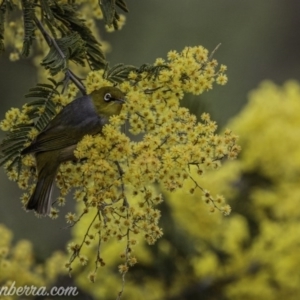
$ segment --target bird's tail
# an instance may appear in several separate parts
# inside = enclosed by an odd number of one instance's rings
[[[26,210],[35,210],[39,214],[44,215],[48,215],[51,210],[52,201],[51,197],[53,186],[57,171],[57,167],[53,168],[50,163],[44,165],[39,167],[39,157],[37,157],[38,171],[38,178],[37,183],[35,189],[26,206]]]

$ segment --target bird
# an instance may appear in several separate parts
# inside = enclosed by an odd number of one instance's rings
[[[30,198],[25,206],[26,210],[33,210],[40,215],[50,215],[52,204],[51,196],[54,183],[60,164],[67,161],[76,159],[74,155],[74,151],[79,141],[87,134],[92,135],[101,133],[103,126],[109,123],[110,116],[120,114],[122,106],[125,102],[125,96],[123,92],[116,87],[106,86],[92,92],[91,94],[82,96],[74,100],[65,106],[47,125],[36,137],[30,145],[21,151],[21,155],[32,154],[36,157],[37,182],[34,190]]]

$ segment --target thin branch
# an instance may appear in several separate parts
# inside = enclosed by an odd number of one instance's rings
[[[60,48],[55,39],[51,37],[49,33],[48,33],[39,19],[35,16],[34,17],[34,21],[37,26],[42,34],[44,38],[49,46],[49,47],[53,46],[64,61],[65,65],[65,83],[66,82],[70,79],[77,87],[81,92],[81,93],[85,95],[86,93],[85,87],[83,85],[79,79],[70,69],[66,67],[67,66],[67,62],[66,57]],[[64,88],[65,90],[65,85]]]
[[[126,250],[125,251],[125,260],[126,260],[125,265],[128,269],[128,265],[129,254],[131,251],[130,247],[129,246],[129,238],[130,230],[128,229],[126,234],[127,238]],[[122,284],[121,291],[119,292],[117,297],[116,300],[121,300],[121,298],[123,294],[125,286],[126,281],[125,278],[128,270],[127,271],[122,273]]]
[[[197,188],[198,188],[204,193],[206,192],[205,189],[202,188],[194,178],[190,175],[189,176],[189,177],[194,183]],[[213,198],[209,196],[208,198],[209,200],[213,205],[216,209],[220,211],[220,208],[216,205],[214,200]]]
[[[71,265],[78,256],[79,256],[81,249],[83,246],[89,234],[89,232],[98,215],[98,210],[95,216],[89,225],[85,234],[81,243],[76,250],[72,255],[69,260],[69,264],[71,267]]]
[[[124,199],[123,202],[123,206],[127,207],[127,208],[129,207],[129,203],[126,196],[125,191],[125,186],[123,180],[124,171],[123,170],[120,165],[118,161],[115,161],[115,163],[117,167],[120,177],[121,183],[122,194]]]
[[[211,53],[208,59],[209,62],[213,57],[215,53],[221,45],[221,43],[219,43],[214,49]]]
[[[102,265],[104,265],[103,259],[101,257],[101,249],[100,251],[101,245],[101,228],[98,232],[98,240],[97,251],[97,255],[95,263],[95,274],[98,268],[98,262]],[[98,211],[98,218],[100,223],[102,222],[101,219],[100,211]]]

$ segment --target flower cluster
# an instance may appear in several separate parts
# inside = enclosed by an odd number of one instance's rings
[[[216,134],[217,126],[206,112],[198,118],[179,104],[187,92],[198,95],[213,88],[214,83],[225,84],[227,80],[225,73],[226,67],[222,65],[218,68],[217,60],[210,58],[205,47],[185,47],[182,52],[170,51],[166,60],[157,59],[153,66],[145,66],[129,74],[128,78],[118,86],[126,95],[126,102],[123,106],[121,114],[110,118],[110,124],[105,126],[100,135],[92,136],[87,135],[79,143],[74,153],[79,162],[66,162],[61,165],[56,180],[61,193],[56,202],[59,206],[64,205],[66,196],[72,189],[78,204],[78,212],[65,214],[67,223],[80,233],[68,248],[72,256],[67,266],[71,272],[75,261],[85,265],[87,260],[84,249],[92,245],[97,248],[95,269],[89,278],[95,278],[98,267],[105,264],[101,252],[102,244],[114,240],[125,241],[123,256],[124,262],[118,269],[124,275],[130,266],[134,265],[137,260],[133,254],[133,249],[141,236],[151,245],[164,234],[159,226],[160,211],[155,207],[162,202],[161,192],[153,184],[158,184],[166,191],[171,192],[185,188],[186,181],[193,184],[188,189],[192,195],[196,189],[202,192],[203,201],[208,205],[208,211],[220,210],[224,215],[230,214],[230,208],[220,195],[215,196],[199,184],[197,177],[202,178],[207,171],[219,169],[224,158],[235,159],[240,149],[237,143],[237,137],[228,129],[221,135]],[[22,199],[25,205],[33,189],[36,176],[33,171],[34,161],[30,155],[23,157],[23,166],[19,177],[15,168],[7,173],[11,179],[18,180],[19,186],[27,190]],[[104,71],[94,71],[89,74],[86,80],[86,86],[88,93],[103,86],[113,85],[105,77]],[[21,111],[14,110],[7,114],[5,119],[1,124],[3,130],[23,122],[19,119],[28,112],[26,104]],[[55,95],[52,99],[58,110],[70,100],[76,91],[71,85],[67,96]],[[51,213],[51,218],[56,218],[59,212],[56,207]],[[87,226],[75,226],[79,221],[82,225],[83,220],[88,220]],[[130,131],[126,134],[120,130],[123,125]],[[34,138],[36,132],[31,132],[30,139]]]
[[[162,202],[162,197],[158,189],[150,187],[157,182],[162,188],[168,191],[183,189],[185,182],[191,181],[193,185],[189,192],[199,189],[203,194],[203,200],[208,206],[208,210],[212,212],[218,209],[226,215],[230,213],[230,208],[219,194],[214,198],[211,193],[200,186],[194,176],[202,176],[209,170],[219,169],[223,158],[235,159],[240,149],[236,143],[238,138],[228,128],[223,135],[216,135],[217,124],[212,121],[206,112],[201,115],[200,121],[185,108],[179,105],[185,93],[199,94],[212,88],[214,82],[224,84],[227,79],[224,73],[226,67],[222,66],[216,71],[217,61],[209,59],[207,50],[202,47],[187,47],[180,54],[172,50],[168,55],[168,60],[158,59],[154,65],[161,70],[155,75],[148,70],[129,73],[129,79],[118,86],[126,93],[127,100],[120,115],[111,117],[109,126],[105,126],[101,135],[95,137],[85,136],[74,152],[78,159],[88,158],[79,164],[66,163],[61,168],[58,177],[58,183],[64,196],[71,187],[76,187],[75,199],[85,204],[77,218],[72,214],[66,217],[69,223],[76,224],[85,214],[89,215],[92,240],[87,233],[82,240],[84,228],[75,227],[75,231],[80,231],[81,240],[76,240],[76,246],[73,250],[72,262],[85,245],[96,244],[108,241],[113,238],[126,241],[125,253],[130,254],[136,242],[136,235],[142,234],[149,244],[153,244],[162,234],[162,229],[158,225],[160,211],[153,207]],[[103,78],[103,72],[90,72],[86,82],[88,93],[102,86],[111,84]],[[123,123],[136,138],[130,138],[119,130]],[[119,269],[125,271],[131,264],[131,255],[125,255],[125,264]],[[99,266],[103,259],[99,257]]]
[[[164,229],[165,235],[157,243],[155,249],[150,249],[141,241],[135,249],[138,254],[138,268],[131,269],[131,280],[126,282],[126,297],[130,299],[155,299],[180,298],[189,289],[189,299],[211,298],[213,290],[214,298],[239,299],[289,299],[294,295],[300,295],[299,251],[300,213],[298,208],[300,204],[299,168],[300,148],[299,140],[300,132],[300,86],[298,82],[290,81],[281,86],[265,81],[255,91],[251,92],[249,102],[245,107],[227,126],[240,136],[239,142],[243,147],[243,154],[238,160],[226,162],[218,172],[209,171],[197,179],[198,183],[215,193],[222,193],[234,208],[234,213],[228,218],[224,218],[219,214],[207,214],[204,203],[200,200],[202,193],[196,190],[191,194],[187,192],[195,187],[192,181],[186,183],[183,189],[179,189],[175,192],[164,192],[170,213],[162,215],[169,224]],[[93,285],[79,276],[77,280],[78,286],[92,294],[94,298],[112,298],[116,292],[110,287],[118,285],[118,274],[107,276],[107,272],[98,272],[97,279],[101,284]],[[117,255],[120,251],[120,245],[113,243],[105,245],[103,256]],[[108,258],[107,266],[111,263],[111,271],[115,267]],[[73,232],[79,238],[79,228]],[[197,176],[196,168],[190,174]],[[92,248],[87,256],[92,257]],[[175,267],[170,267],[170,261]],[[198,286],[208,287],[203,289]]]

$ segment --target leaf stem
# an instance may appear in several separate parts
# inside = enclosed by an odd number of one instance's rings
[[[49,46],[49,47],[53,46],[59,54],[64,61],[65,63],[65,77],[64,82],[65,80],[65,86],[68,82],[68,80],[71,80],[77,87],[81,92],[81,93],[85,95],[86,91],[84,86],[81,82],[79,78],[67,67],[67,62],[66,57],[60,48],[55,39],[51,37],[49,33],[48,33],[40,20],[35,16],[34,17],[34,21],[36,25],[39,29],[43,36]]]

